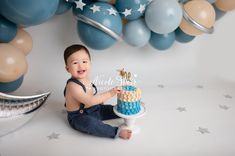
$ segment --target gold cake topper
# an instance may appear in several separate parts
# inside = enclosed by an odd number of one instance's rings
[[[124,70],[124,68],[123,68],[119,70],[116,71],[118,71],[120,76],[121,76],[122,80],[125,80],[127,83],[127,81],[132,82],[131,77],[132,74],[131,73]]]

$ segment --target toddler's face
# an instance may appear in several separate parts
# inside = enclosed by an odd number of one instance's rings
[[[79,79],[87,78],[89,74],[91,65],[91,63],[88,55],[84,49],[83,49],[74,53],[68,57],[67,62],[66,68],[67,70],[74,78]]]

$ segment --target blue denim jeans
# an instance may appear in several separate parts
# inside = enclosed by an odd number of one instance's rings
[[[101,121],[104,120],[120,118],[113,112],[113,106],[111,105],[101,105],[101,104],[93,106],[85,109],[83,104],[81,104],[80,109],[76,111],[67,111],[68,113],[68,121],[70,125],[72,128],[81,132],[97,136],[104,137],[115,138],[116,135],[118,131],[118,127],[113,127],[107,124],[105,124]]]

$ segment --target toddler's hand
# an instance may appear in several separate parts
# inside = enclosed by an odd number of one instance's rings
[[[121,92],[121,88],[117,86],[113,88],[110,90],[110,91],[112,95],[112,96],[116,95],[116,94]]]

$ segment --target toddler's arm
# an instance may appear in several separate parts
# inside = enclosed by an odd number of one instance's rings
[[[75,85],[68,85],[70,92],[75,99],[80,102],[84,104],[88,107],[105,102],[106,101],[117,94],[118,93],[119,93],[121,89],[119,87],[115,87],[108,91],[104,92],[100,94],[92,95],[86,94],[83,90],[81,86]]]

